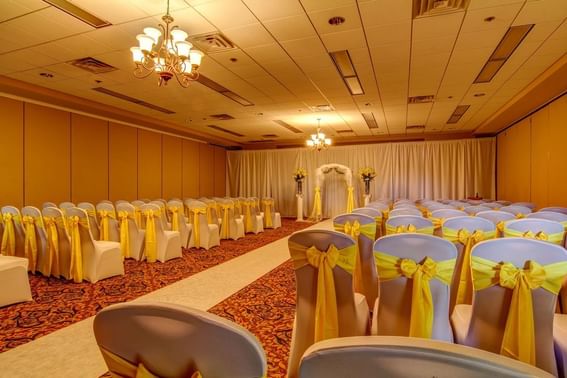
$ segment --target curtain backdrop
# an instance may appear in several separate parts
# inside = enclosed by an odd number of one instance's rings
[[[309,215],[312,209],[315,183],[314,170],[322,164],[337,163],[350,167],[353,172],[353,184],[355,188],[355,207],[363,204],[364,185],[357,174],[362,167],[373,167],[378,175],[371,184],[372,199],[420,198],[435,199],[461,199],[477,194],[485,198],[495,198],[495,138],[481,138],[461,140],[392,143],[331,147],[324,151],[316,152],[303,148],[268,150],[229,151],[227,155],[227,195],[234,197],[241,196],[274,197],[276,209],[284,216],[294,216],[296,212],[295,183],[291,175],[298,168],[305,168],[308,174],[303,187],[304,214]],[[324,217],[331,217],[344,212],[346,208],[346,185],[335,171],[327,174],[321,190]]]

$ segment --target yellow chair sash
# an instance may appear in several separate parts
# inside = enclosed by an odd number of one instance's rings
[[[97,220],[96,211],[93,209],[85,209],[86,212],[90,219],[88,220],[96,222]]]
[[[253,225],[251,211],[251,206],[253,206],[253,202],[245,201],[244,200],[241,204],[244,209],[244,220],[245,228],[246,232],[250,232],[253,231],[254,226]]]
[[[204,208],[193,208],[189,210],[193,213],[193,227],[194,243],[194,247],[199,248],[201,247],[200,242],[200,214],[206,214],[206,209]]]
[[[180,231],[179,217],[179,213],[180,209],[176,206],[171,206],[167,209],[171,214],[171,223],[172,231]]]
[[[314,199],[314,204],[312,212],[310,218],[314,219],[315,220],[320,220],[322,217],[322,207],[321,194],[320,187],[315,187],[314,192],[315,190]]]
[[[67,225],[69,229],[70,233],[71,243],[71,255],[70,274],[70,278],[74,280],[74,282],[79,283],[83,281],[83,271],[82,250],[82,246],[80,232],[80,227],[85,227],[88,229],[88,219],[79,218],[78,216],[72,216],[67,218]]]
[[[538,288],[544,289],[556,295],[560,292],[562,282],[567,275],[567,260],[543,266],[532,260],[526,261],[524,269],[518,268],[511,263],[490,261],[477,256],[472,256],[472,263],[473,277],[475,290],[479,291],[496,285],[513,290],[512,299],[510,304],[501,346],[500,354],[534,365],[536,361],[535,332],[532,297],[531,291]]]
[[[352,186],[348,186],[350,187],[347,187],[347,200],[346,213],[351,213],[354,208],[354,189]]]
[[[138,228],[141,228],[143,223],[142,220],[142,212],[140,208],[139,207],[135,207],[134,212],[134,216],[135,222]]]
[[[133,378],[161,378],[149,370],[141,362],[136,365],[121,357],[116,354],[109,351],[103,347],[99,346],[105,360],[112,361],[113,370],[111,372],[113,376]],[[191,374],[190,378],[202,378],[201,374],[197,369]]]
[[[100,220],[100,240],[105,241],[109,241],[110,239],[110,219],[116,219],[116,217],[114,211],[108,210],[99,210],[98,213]]]
[[[31,216],[26,215],[22,217],[22,221],[24,229],[25,240],[24,241],[24,248],[25,256],[28,260],[29,263],[28,270],[35,274],[37,263],[38,252],[37,239],[36,226],[36,222],[35,218]]]
[[[222,217],[221,233],[220,238],[223,239],[228,239],[230,236],[230,219],[229,217],[230,213],[230,209],[234,209],[234,205],[232,204],[220,204],[220,206],[222,213],[223,219]]]
[[[565,231],[553,234],[549,234],[549,235],[542,231],[535,233],[531,231],[526,231],[526,232],[514,230],[506,227],[504,229],[504,237],[520,237],[539,240],[550,242],[554,244],[562,245],[564,237]]]
[[[56,276],[60,276],[59,267],[59,239],[56,218],[50,217],[44,217],[43,219],[47,236],[47,245],[46,256],[43,260],[43,263],[39,270],[43,275],[47,276],[51,275]]]
[[[152,209],[148,209],[143,211],[146,223],[145,236],[145,252],[146,258],[149,263],[154,263],[157,259],[157,246],[156,219],[159,215]]]
[[[387,254],[383,252],[375,251],[374,255],[378,273],[380,280],[385,281],[396,279],[402,276],[413,280],[412,293],[412,298],[409,333],[409,337],[431,338],[433,326],[434,312],[434,306],[430,286],[430,279],[436,279],[446,285],[450,285],[456,259],[445,260],[438,262],[426,256],[422,263],[417,263],[410,259],[401,258]]]
[[[405,233],[414,233],[427,234],[432,235],[434,228],[432,227],[416,228],[413,224],[394,226],[386,223],[386,235]]]
[[[19,216],[9,213],[4,213],[2,216],[4,224],[4,232],[2,236],[2,241],[0,249],[2,255],[11,256],[15,256],[16,254],[15,228],[14,222],[19,220]]]
[[[265,224],[267,228],[269,228],[273,227],[272,216],[272,208],[275,202],[271,199],[265,199],[261,201],[264,209],[264,214]]]
[[[472,247],[481,241],[495,238],[497,232],[493,231],[484,232],[481,230],[477,230],[472,233],[465,229],[459,229],[459,230],[443,227],[443,237],[449,241],[456,243],[460,243],[463,245],[462,258],[462,263],[457,291],[456,304],[471,304],[473,295],[471,265],[471,255]]]
[[[206,212],[207,220],[208,224],[214,224],[218,223],[214,221],[213,218],[213,214],[212,210],[215,209],[216,209],[216,203],[206,203]]]
[[[347,234],[355,239],[357,246],[357,251],[353,276],[354,286],[356,292],[365,293],[362,267],[360,245],[358,238],[362,235],[372,241],[374,241],[376,230],[376,224],[372,223],[361,225],[358,220],[354,220],[353,222],[347,221],[343,224],[337,223],[333,224],[335,230]]]
[[[333,268],[337,265],[352,275],[356,257],[356,247],[354,244],[342,249],[337,249],[332,243],[328,248],[326,252],[320,251],[315,246],[307,247],[290,241],[289,246],[291,256],[296,270],[306,265],[310,265],[318,270],[317,275],[317,294],[315,312],[315,319],[314,342],[331,338],[335,338],[339,336],[338,323],[338,311],[337,307],[335,286],[333,272]]]
[[[504,236],[505,221],[500,221],[496,223],[497,238],[498,236],[499,238]]]
[[[129,223],[129,219],[133,219],[132,215],[125,211],[119,211],[118,216],[120,228],[120,244],[121,248],[122,256],[126,258],[130,257],[130,240]]]
[[[389,209],[385,209],[381,211],[382,213],[381,229],[381,233],[382,235],[386,235],[386,223],[389,218],[389,214],[390,210]]]
[[[430,215],[428,218],[429,219],[432,221],[434,229],[438,229],[442,227],[445,220],[445,218],[438,217],[434,217]]]

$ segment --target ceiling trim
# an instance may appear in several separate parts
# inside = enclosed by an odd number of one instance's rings
[[[188,131],[177,124],[157,119],[105,104],[61,92],[10,78],[0,75],[0,96],[7,97],[40,105],[117,123],[146,130],[160,133],[202,143],[214,144],[223,147],[237,147],[242,144],[231,140],[192,130]]]

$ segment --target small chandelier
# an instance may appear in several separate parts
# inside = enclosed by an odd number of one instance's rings
[[[133,74],[138,78],[145,78],[154,73],[158,73],[158,86],[165,85],[174,76],[182,87],[188,87],[191,81],[197,80],[199,76],[198,70],[200,66],[202,58],[204,54],[200,51],[192,49],[193,45],[184,39],[188,38],[188,34],[176,26],[170,25],[174,20],[169,13],[169,0],[167,0],[167,12],[162,18],[165,25],[159,23],[159,29],[152,27],[147,27],[143,29],[144,34],[140,34],[136,37],[139,43],[139,47],[132,47],[131,50],[136,67]]]
[[[310,140],[309,138],[306,142],[307,146],[311,148],[313,150],[320,151],[323,149],[325,149],[332,144],[330,143],[332,142],[330,138],[326,138],[324,133],[322,133],[320,128],[320,124],[321,118],[317,118],[318,122],[317,130],[316,134],[312,134]]]

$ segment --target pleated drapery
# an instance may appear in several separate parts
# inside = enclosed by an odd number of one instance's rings
[[[398,198],[459,199],[478,194],[485,198],[495,198],[495,161],[496,149],[494,137],[461,140],[390,143],[334,147],[318,152],[302,148],[266,150],[227,151],[227,195],[234,197],[240,196],[271,197],[275,200],[275,207],[283,216],[294,216],[296,212],[295,183],[291,175],[298,168],[305,168],[308,174],[303,184],[304,214],[309,214],[313,205],[315,181],[315,169],[323,164],[336,163],[346,165],[352,169],[355,198],[355,207],[362,205],[364,185],[358,178],[359,169],[366,167],[374,167],[378,175],[369,188],[373,199],[393,199]],[[331,217],[345,212],[347,189],[343,179],[334,171],[326,175],[321,189],[323,217]]]

